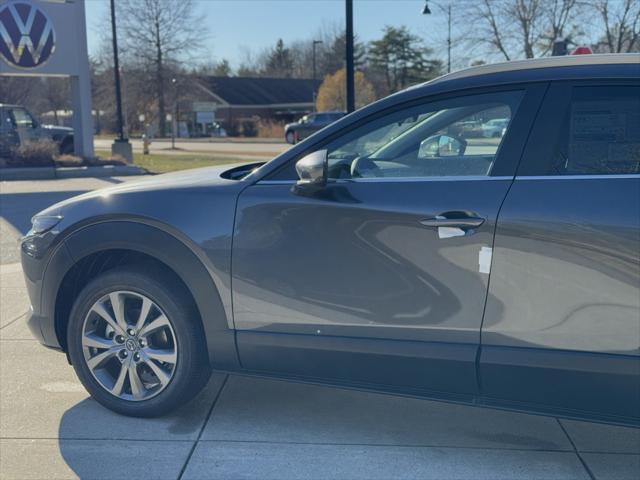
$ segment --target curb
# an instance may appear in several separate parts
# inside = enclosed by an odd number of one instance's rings
[[[119,176],[141,175],[148,174],[148,171],[140,167],[132,165],[120,166],[109,165],[107,166],[57,167],[59,168],[49,167],[13,168],[0,168],[0,180],[4,181],[11,180],[36,180],[57,179],[80,178],[95,178]]]

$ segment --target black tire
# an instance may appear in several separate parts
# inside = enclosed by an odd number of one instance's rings
[[[63,141],[60,146],[60,154],[65,155],[72,155],[74,152],[74,143],[73,138],[68,137],[63,140]]]
[[[90,282],[80,293],[73,306],[68,323],[67,338],[69,356],[78,377],[84,386],[94,399],[110,410],[125,415],[139,417],[153,417],[162,415],[172,411],[189,401],[199,393],[205,385],[211,373],[203,330],[196,310],[183,287],[165,276],[145,273],[126,268],[110,270]],[[85,318],[94,304],[100,299],[109,293],[122,290],[130,291],[146,296],[158,306],[169,320],[177,343],[176,353],[177,357],[172,377],[164,389],[151,398],[135,401],[123,399],[112,394],[96,380],[85,360],[82,344],[82,333]]]

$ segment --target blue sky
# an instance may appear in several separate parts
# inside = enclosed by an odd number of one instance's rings
[[[286,42],[310,38],[316,31],[344,26],[344,0],[199,0],[195,2],[198,13],[209,26],[210,36],[207,49],[211,60],[228,59],[235,68],[240,64],[249,50],[255,53],[273,45],[280,37]],[[360,40],[366,41],[380,37],[382,28],[386,25],[406,25],[414,33],[424,38],[428,45],[437,50],[439,58],[445,58],[445,18],[437,8],[432,8],[433,14],[428,16],[420,14],[425,0],[354,0],[354,30]],[[95,52],[100,42],[99,33],[101,22],[109,8],[109,0],[86,0],[86,12],[90,53]]]

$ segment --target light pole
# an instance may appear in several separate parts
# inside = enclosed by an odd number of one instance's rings
[[[447,72],[450,73],[451,71],[451,47],[452,43],[451,32],[451,18],[451,4],[448,4],[446,8],[436,3],[430,2],[447,14],[448,21],[447,22],[448,27],[447,46]],[[429,7],[428,0],[423,9],[422,14],[427,15],[432,13]]]
[[[125,135],[124,128],[120,74],[120,70],[118,53],[117,36],[115,6],[114,0],[110,0],[110,4],[112,29],[112,41],[114,60],[114,78],[115,84],[116,106],[118,129],[118,136],[112,147],[112,155],[119,155],[126,159],[128,162],[132,162],[133,157],[131,145]]]
[[[114,0],[110,0],[112,30],[112,41],[114,60],[114,73],[117,117],[118,127],[118,141],[125,141],[123,122],[122,101],[121,91],[120,74],[116,27],[115,4]]]
[[[324,42],[320,40],[313,40],[312,45],[312,60],[313,82],[314,80],[313,87],[313,99],[314,109],[315,111],[316,97],[317,94],[316,89],[317,72],[316,67],[316,46]]]
[[[354,61],[354,43],[353,20],[353,0],[346,0],[346,81],[346,105],[347,113],[352,113],[355,109]]]
[[[174,100],[172,120],[172,149],[175,149],[175,145],[177,125],[177,79],[173,77],[171,81],[173,86],[174,96]]]

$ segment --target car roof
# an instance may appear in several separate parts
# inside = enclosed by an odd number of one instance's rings
[[[425,83],[418,85],[421,86],[432,85],[446,81],[480,76],[485,75],[519,71],[552,68],[586,66],[627,65],[636,65],[640,68],[640,53],[626,53],[624,54],[604,54],[570,55],[521,60],[482,65],[468,68],[447,74]]]

